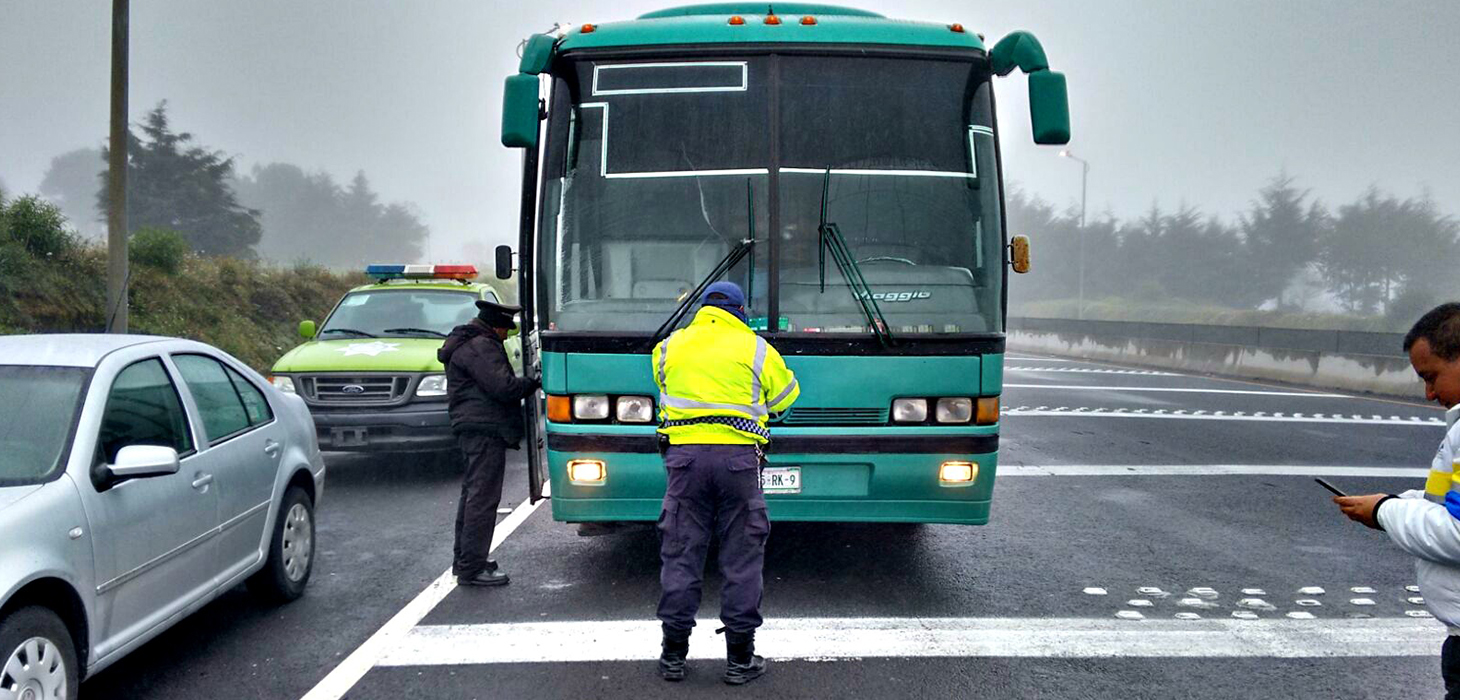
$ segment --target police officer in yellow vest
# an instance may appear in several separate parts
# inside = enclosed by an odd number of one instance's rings
[[[719,538],[719,569],[723,577],[721,616],[727,642],[727,666],[722,680],[736,686],[765,674],[767,661],[754,654],[754,633],[763,621],[759,611],[763,587],[762,571],[769,524],[759,478],[763,445],[768,444],[767,415],[787,410],[799,395],[796,379],[776,350],[747,326],[743,291],[731,282],[718,282],[707,287],[693,322],[654,347],[653,373],[660,390],[661,436],[670,443],[664,454],[668,483],[658,526],[661,536],[661,597],[657,612],[664,632],[659,674],[668,681],[683,680],[688,643],[700,601],[704,564],[712,533]]]

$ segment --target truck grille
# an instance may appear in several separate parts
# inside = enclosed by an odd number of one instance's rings
[[[363,376],[333,375],[307,375],[300,377],[303,396],[314,403],[358,405],[367,404],[384,404],[396,402],[406,395],[411,379],[409,375],[385,375]]]
[[[782,425],[811,425],[824,426],[847,425],[885,425],[888,420],[888,409],[864,408],[793,408],[778,422]]]

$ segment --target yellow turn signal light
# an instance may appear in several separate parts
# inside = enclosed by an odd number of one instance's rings
[[[606,464],[600,460],[570,460],[567,464],[567,469],[569,481],[576,484],[600,484],[606,480]]]
[[[940,482],[945,485],[964,485],[972,483],[977,478],[978,467],[977,463],[966,461],[951,461],[942,463],[940,470]]]
[[[571,422],[572,418],[571,411],[571,399],[567,396],[561,396],[549,395],[547,398],[547,416],[549,421],[563,423]]]
[[[976,400],[975,424],[980,425],[992,425],[997,423],[999,419],[1000,408],[999,397],[981,397]]]

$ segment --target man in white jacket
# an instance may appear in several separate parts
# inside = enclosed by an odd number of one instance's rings
[[[1460,468],[1460,422],[1450,427],[1434,458],[1424,490],[1411,490],[1399,495],[1377,494],[1334,498],[1344,514],[1363,525],[1384,531],[1401,549],[1415,556],[1418,582],[1428,610],[1450,629],[1442,649],[1441,668],[1448,700],[1460,700],[1460,590]],[[1425,383],[1426,397],[1450,409],[1460,405],[1460,303],[1446,303],[1426,313],[1407,334],[1403,342],[1413,367]]]

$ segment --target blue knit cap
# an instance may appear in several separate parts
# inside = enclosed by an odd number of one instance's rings
[[[736,283],[725,281],[712,283],[705,291],[700,298],[700,304],[717,307],[734,315],[743,322],[748,322],[745,310],[745,297],[741,288]]]

